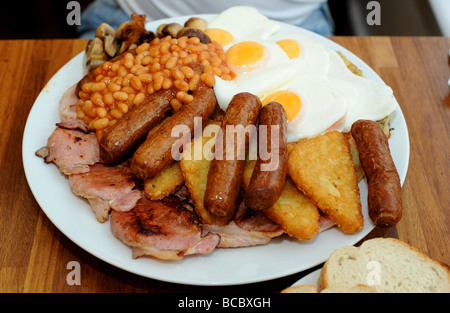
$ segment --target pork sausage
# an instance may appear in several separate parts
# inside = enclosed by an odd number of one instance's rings
[[[141,144],[132,157],[131,168],[134,173],[138,178],[143,179],[152,177],[159,173],[163,168],[171,163],[175,160],[172,147],[178,145],[180,149],[192,140],[194,133],[194,118],[197,117],[201,118],[201,122],[200,126],[206,126],[207,122],[214,112],[217,105],[217,100],[213,88],[202,86],[196,89],[193,93],[194,100],[189,103],[183,104],[179,110],[173,115],[165,119],[157,131],[148,136],[146,140]],[[172,137],[172,131],[177,129],[186,129],[190,131],[190,136]],[[182,151],[173,151],[178,155]]]
[[[287,140],[286,136],[287,120],[287,115],[285,110],[282,105],[276,102],[271,102],[262,107],[259,115],[258,152],[258,156],[255,167],[248,186],[245,193],[244,200],[246,205],[254,209],[261,210],[270,208],[275,204],[279,197],[284,186],[287,169]],[[265,137],[263,127],[267,129]]]
[[[100,157],[103,163],[112,163],[120,160],[126,156],[142,142],[151,129],[157,125],[170,114],[171,110],[170,100],[173,98],[173,92],[169,90],[161,90],[151,95],[142,103],[135,106],[120,119],[116,123],[102,138],[100,142]]]
[[[248,125],[255,125],[258,117],[261,106],[259,98],[249,93],[239,93],[232,98],[225,113],[216,141],[214,158],[211,162],[208,174],[204,200],[205,208],[213,215],[220,217],[225,220],[229,220],[234,214],[237,208],[242,182],[243,170],[244,172],[246,154],[248,150],[249,137],[249,133],[245,132],[245,137],[236,130],[240,128],[245,130]],[[233,126],[239,126],[235,129]]]
[[[388,228],[396,225],[402,216],[402,193],[400,179],[391,155],[387,138],[379,124],[375,122],[366,120],[358,120],[352,125],[351,132],[358,148],[360,161],[368,182],[368,200],[369,216],[376,225],[383,228]]]

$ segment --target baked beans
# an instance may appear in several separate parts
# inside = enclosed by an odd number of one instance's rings
[[[107,129],[113,125],[132,107],[144,101],[147,96],[161,89],[167,90],[172,88],[174,97],[170,102],[175,112],[184,104],[193,101],[192,91],[196,90],[201,83],[211,87],[215,84],[215,75],[225,80],[230,80],[234,77],[227,65],[225,52],[219,44],[215,42],[204,44],[196,37],[189,38],[185,36],[176,39],[168,36],[164,38],[156,38],[150,43],[144,43],[137,47],[134,54],[127,52],[121,59],[114,62],[108,61],[94,70],[94,77],[91,81],[84,84],[79,94],[80,99],[77,108],[78,117],[86,122],[91,130],[96,130],[99,139]],[[193,62],[204,64],[204,73],[198,74],[188,65]]]

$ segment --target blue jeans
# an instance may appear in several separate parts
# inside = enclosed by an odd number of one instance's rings
[[[130,16],[121,9],[115,0],[97,0],[90,4],[83,12],[81,18],[81,25],[77,28],[81,38],[89,39],[94,37],[97,27],[102,23],[106,23],[110,25],[115,29],[123,22],[130,20]],[[332,36],[334,31],[334,26],[329,9],[326,3],[311,14],[304,23],[297,25],[304,28],[324,36]]]
[[[81,25],[77,29],[80,35],[80,38],[89,39],[94,38],[97,27],[102,23],[106,23],[110,25],[115,29],[123,22],[130,20],[130,16],[122,10],[115,0],[96,0],[89,5],[82,13],[81,18]]]
[[[301,27],[316,33],[323,36],[333,36],[334,32],[334,24],[327,2],[320,7],[320,8],[315,11],[308,17],[306,21],[301,24],[296,26]]]

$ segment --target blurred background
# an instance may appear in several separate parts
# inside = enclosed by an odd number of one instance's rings
[[[402,36],[450,36],[448,28],[450,20],[449,4],[450,0],[377,0],[381,7],[381,25],[369,26],[366,21],[367,14],[371,12],[367,8],[368,0],[329,0],[330,10],[335,23],[335,36],[347,36],[354,35],[358,36],[379,35]],[[29,0],[25,2],[19,1],[13,1],[7,2],[6,7],[1,11],[0,26],[0,39],[62,38],[75,38],[79,36],[75,26],[67,25],[66,18],[69,12],[66,6],[69,1],[61,0]],[[83,10],[93,0],[77,0]]]

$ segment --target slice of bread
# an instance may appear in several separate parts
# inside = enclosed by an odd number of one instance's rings
[[[317,293],[317,290],[315,285],[311,285],[307,284],[309,285],[297,285],[288,287],[282,290],[281,293]]]
[[[373,288],[369,286],[361,284],[359,284],[352,287],[334,286],[326,288],[320,291],[320,293],[376,293],[376,289]]]
[[[450,293],[450,266],[433,260],[415,248],[399,240],[390,238],[375,238],[364,242],[360,247],[347,246],[338,249],[333,252],[323,266],[318,282],[318,291],[335,287],[345,287],[350,288],[359,284],[367,285],[373,288],[378,292],[397,293],[427,293],[431,292],[444,293]]]
[[[341,287],[335,286],[323,289],[320,293],[376,293],[376,289],[365,285],[359,284],[352,287]],[[315,285],[297,285],[293,286],[283,289],[280,293],[318,293]]]

